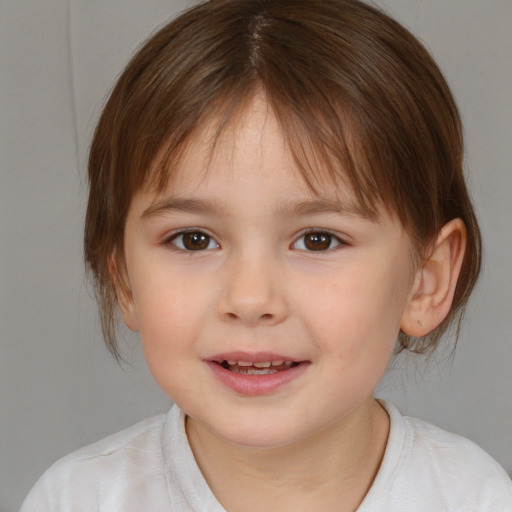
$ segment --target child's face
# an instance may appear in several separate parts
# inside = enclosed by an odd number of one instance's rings
[[[205,137],[198,137],[181,162],[174,180],[161,195],[146,190],[134,195],[124,232],[128,290],[121,302],[127,326],[139,331],[148,365],[159,386],[190,416],[189,421],[228,441],[249,446],[269,447],[298,442],[327,428],[341,426],[370,407],[374,391],[389,362],[404,311],[410,298],[415,275],[411,242],[398,221],[384,213],[377,223],[364,218],[350,207],[351,193],[328,184],[316,196],[306,187],[287,150],[274,117],[261,99],[256,100],[237,128],[223,137],[211,161]]]

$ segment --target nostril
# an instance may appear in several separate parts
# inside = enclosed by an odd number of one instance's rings
[[[246,325],[254,326],[258,324],[269,326],[282,321],[287,317],[288,310],[285,302],[279,297],[261,297],[259,301],[252,297],[237,297],[229,294],[218,301],[216,313],[222,321],[234,324],[240,322]]]

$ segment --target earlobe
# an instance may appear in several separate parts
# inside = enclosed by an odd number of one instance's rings
[[[402,319],[401,330],[408,335],[415,337],[423,337],[438,327],[448,314],[450,310],[464,257],[466,242],[466,229],[461,219],[453,219],[440,230],[436,241],[427,258],[417,272],[411,295]]]
[[[138,331],[138,325],[137,318],[134,306],[133,296],[129,282],[129,280],[124,263],[119,262],[115,254],[112,254],[108,266],[110,276],[115,287],[118,303],[125,323],[128,328],[133,331]]]

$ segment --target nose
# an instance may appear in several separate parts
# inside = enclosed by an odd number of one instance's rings
[[[269,259],[262,255],[258,258],[244,259],[233,262],[227,270],[224,282],[225,286],[218,304],[218,313],[222,320],[231,323],[239,323],[247,326],[270,325],[275,325],[284,321],[288,315],[288,306],[285,296],[284,282],[282,274],[277,267],[270,264]]]

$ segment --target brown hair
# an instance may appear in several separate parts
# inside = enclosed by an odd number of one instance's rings
[[[209,0],[191,8],[151,37],[133,58],[115,85],[99,121],[90,150],[89,171],[90,192],[85,227],[85,260],[94,277],[105,339],[109,350],[118,358],[115,330],[116,292],[109,270],[109,261],[114,254],[122,256],[125,219],[134,193],[149,182],[161,189],[169,181],[171,170],[187,144],[204,123],[215,119],[218,133],[247,107],[257,90],[262,91],[275,114],[301,173],[313,189],[318,180],[347,178],[363,211],[375,218],[380,204],[396,213],[422,256],[448,220],[461,218],[467,229],[467,249],[450,314],[437,329],[421,340],[399,333],[399,346],[416,352],[432,351],[455,318],[460,318],[480,270],[481,238],[463,176],[463,142],[459,115],[448,85],[428,52],[407,30],[375,8],[357,0]]]

